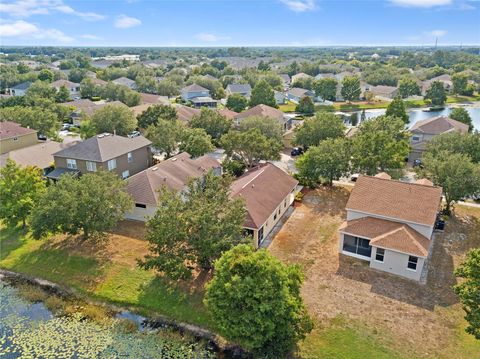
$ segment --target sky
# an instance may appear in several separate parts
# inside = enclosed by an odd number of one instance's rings
[[[480,45],[480,0],[256,0],[75,0],[0,0],[0,45],[113,46],[324,46],[359,45],[433,45],[438,37],[438,45]]]

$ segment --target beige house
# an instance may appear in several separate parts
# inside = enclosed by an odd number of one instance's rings
[[[62,150],[53,154],[55,165],[55,169],[47,175],[47,178],[56,180],[63,174],[67,172],[82,174],[103,170],[112,171],[119,175],[123,179],[127,178],[149,167],[152,163],[152,154],[150,148],[151,142],[142,136],[130,138],[104,133],[93,137],[68,148]]]
[[[37,133],[38,131],[28,128],[23,127],[17,123],[9,121],[0,121],[0,153],[5,153],[22,148],[26,147],[31,146],[38,143]]]
[[[193,178],[202,178],[208,171],[213,170],[215,174],[221,175],[222,171],[221,164],[214,159],[205,155],[198,158],[192,159],[188,153],[183,152],[130,177],[127,182],[126,190],[131,196],[136,204],[133,210],[125,214],[125,218],[141,221],[145,221],[154,215],[158,205],[159,192],[164,185],[169,190],[181,192],[185,190],[189,180]]]
[[[298,181],[271,163],[267,163],[250,170],[242,176],[235,180],[231,186],[231,196],[234,198],[242,198],[245,202],[247,214],[244,224],[244,228],[247,234],[253,236],[253,242],[256,247],[260,246],[262,242],[269,234],[285,213],[293,202],[295,197]]]
[[[71,97],[76,97],[80,95],[80,84],[65,80],[61,79],[63,80],[58,80],[51,83],[51,86],[57,90],[58,92],[62,86],[66,87],[69,92]]]
[[[278,121],[284,132],[291,128],[292,119],[287,118],[283,112],[277,109],[267,105],[259,104],[234,116],[234,124],[237,126],[245,119],[252,116],[256,116],[263,117],[272,118]]]
[[[391,180],[389,175],[384,172],[374,177],[366,176],[359,177],[352,191],[346,206],[347,219],[341,226],[339,230],[339,253],[369,262],[370,267],[414,280],[420,281],[426,278],[426,263],[432,244],[432,237],[439,208],[441,202],[442,188],[434,186],[430,181],[424,179],[413,183],[409,183]]]
[[[427,143],[433,139],[436,136],[447,133],[456,132],[463,134],[468,133],[469,127],[468,125],[445,116],[436,117],[419,121],[412,126],[410,130],[411,134],[411,152],[409,156],[409,161],[413,161],[422,157],[424,151],[425,151]]]

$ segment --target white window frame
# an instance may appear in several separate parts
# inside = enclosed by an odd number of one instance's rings
[[[96,163],[91,161],[86,161],[86,167],[87,171],[92,172],[96,172],[97,170]]]
[[[130,170],[126,170],[122,172],[122,179],[125,179],[129,177],[130,176],[129,171]]]
[[[66,160],[67,168],[72,169],[77,169],[77,163],[75,159],[69,159],[67,158]]]
[[[128,152],[127,155],[127,161],[128,163],[132,163],[133,161],[133,157],[132,152]]]
[[[385,253],[385,249],[381,248],[377,248],[375,254],[375,261],[378,262],[383,263],[384,261]],[[377,259],[377,254],[381,256],[382,258],[381,260]],[[383,251],[380,255],[379,250],[382,251]]]
[[[112,159],[107,162],[107,167],[109,171],[116,169],[117,167],[116,159]]]
[[[418,259],[419,259],[418,257],[409,255],[408,259],[407,264],[407,270],[416,272],[418,267]],[[410,263],[414,263],[415,265],[415,269],[411,268],[408,267],[408,266]],[[415,258],[417,260],[415,261],[411,261],[411,258]]]

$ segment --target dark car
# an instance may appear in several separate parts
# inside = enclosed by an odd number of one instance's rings
[[[294,147],[291,151],[291,156],[297,156],[302,155],[304,151],[303,150],[301,147]]]
[[[415,159],[413,162],[413,167],[418,167],[422,168],[423,166],[421,159]]]
[[[47,136],[43,134],[39,133],[37,133],[37,139],[41,141],[45,141],[47,140]]]

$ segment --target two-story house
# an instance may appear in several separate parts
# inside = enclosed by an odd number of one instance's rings
[[[441,202],[442,188],[434,186],[430,181],[423,179],[413,183],[409,183],[392,180],[388,174],[382,173],[374,177],[360,175],[346,205],[347,219],[341,226],[339,230],[339,253],[369,262],[370,267],[418,281],[422,280],[422,271],[426,270],[426,263],[432,244],[432,237],[438,212]]]
[[[0,121],[0,152],[1,154],[5,153],[22,148],[26,147],[31,146],[38,143],[37,133],[38,131],[28,128],[23,127],[19,124],[14,122],[8,121]]]
[[[192,84],[181,89],[181,98],[185,101],[189,101],[194,98],[201,97],[210,97],[210,91],[207,89],[201,86],[196,84]]]
[[[257,116],[269,118],[272,118],[278,121],[280,125],[284,132],[290,129],[292,125],[292,119],[285,116],[283,112],[279,110],[264,104],[259,104],[234,116],[234,124],[237,126],[245,119],[252,116]]]
[[[11,87],[9,91],[12,96],[23,96],[27,93],[26,92],[28,89],[32,84],[31,82],[24,82]]]
[[[126,190],[131,196],[135,203],[135,207],[129,212],[125,214],[125,218],[141,221],[145,221],[154,215],[157,209],[159,202],[159,192],[164,186],[169,190],[182,192],[186,190],[189,179],[202,178],[207,172],[211,170],[217,175],[221,175],[222,171],[221,164],[216,160],[206,155],[193,159],[187,152],[183,152],[175,156],[157,164],[134,175],[127,180]]]
[[[79,83],[75,83],[67,80],[58,80],[51,83],[51,86],[57,90],[58,92],[62,86],[66,87],[69,92],[71,97],[74,98],[80,96],[80,85]]]
[[[437,116],[439,117],[430,118],[416,122],[410,129],[411,135],[411,151],[409,157],[409,161],[413,162],[415,160],[421,158],[428,142],[432,140],[436,136],[446,133],[457,132],[463,134],[468,133],[469,129],[468,125],[445,116]]]
[[[228,84],[226,90],[227,97],[232,95],[235,94],[239,94],[247,99],[250,98],[252,89],[251,88],[250,84]]]
[[[315,94],[313,91],[306,89],[298,88],[294,87],[296,88],[291,88],[287,93],[287,98],[291,101],[298,104],[303,97],[310,97],[314,102],[315,98]]]
[[[116,172],[123,180],[145,169],[152,165],[151,141],[142,136],[139,136],[131,138],[105,133],[90,138],[71,147],[62,150],[53,154],[55,165],[55,169],[46,176],[56,181],[63,173],[70,172],[76,174],[83,174],[103,170]]]

